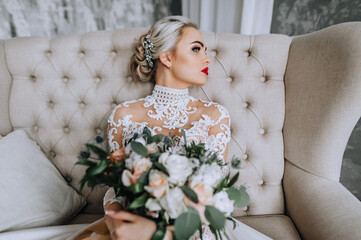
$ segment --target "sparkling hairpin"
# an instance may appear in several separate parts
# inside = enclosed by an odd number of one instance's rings
[[[153,57],[151,51],[152,47],[153,49],[153,44],[150,40],[150,35],[148,34],[145,38],[144,42],[143,40],[143,45],[145,50],[144,55],[145,56],[149,67],[153,68],[154,64],[153,66]]]

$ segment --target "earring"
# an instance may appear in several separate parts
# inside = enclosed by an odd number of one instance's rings
[[[170,69],[172,69],[172,66],[170,65],[167,67]]]

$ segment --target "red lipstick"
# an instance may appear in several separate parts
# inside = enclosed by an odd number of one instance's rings
[[[207,75],[208,75],[208,67],[205,68],[201,71]]]

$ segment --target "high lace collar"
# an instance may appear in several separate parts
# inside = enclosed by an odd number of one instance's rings
[[[158,85],[155,85],[152,93],[152,97],[158,102],[167,104],[168,103],[173,104],[179,102],[186,101],[184,100],[189,100],[189,93],[188,88],[184,89],[178,89],[166,87]]]

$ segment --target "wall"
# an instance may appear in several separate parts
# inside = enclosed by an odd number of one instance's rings
[[[271,29],[271,33],[280,33],[290,35],[300,35],[316,31],[338,23],[354,21],[361,21],[361,0],[280,0],[274,0],[274,6],[273,17]],[[361,118],[356,125],[348,141],[343,158],[340,182],[347,188],[357,197],[361,200]]]
[[[51,37],[68,34],[77,34],[99,30],[109,30],[132,27],[149,27],[156,21],[164,16],[181,14],[181,0],[172,1],[170,0],[0,0],[0,39],[22,36],[42,36]]]

